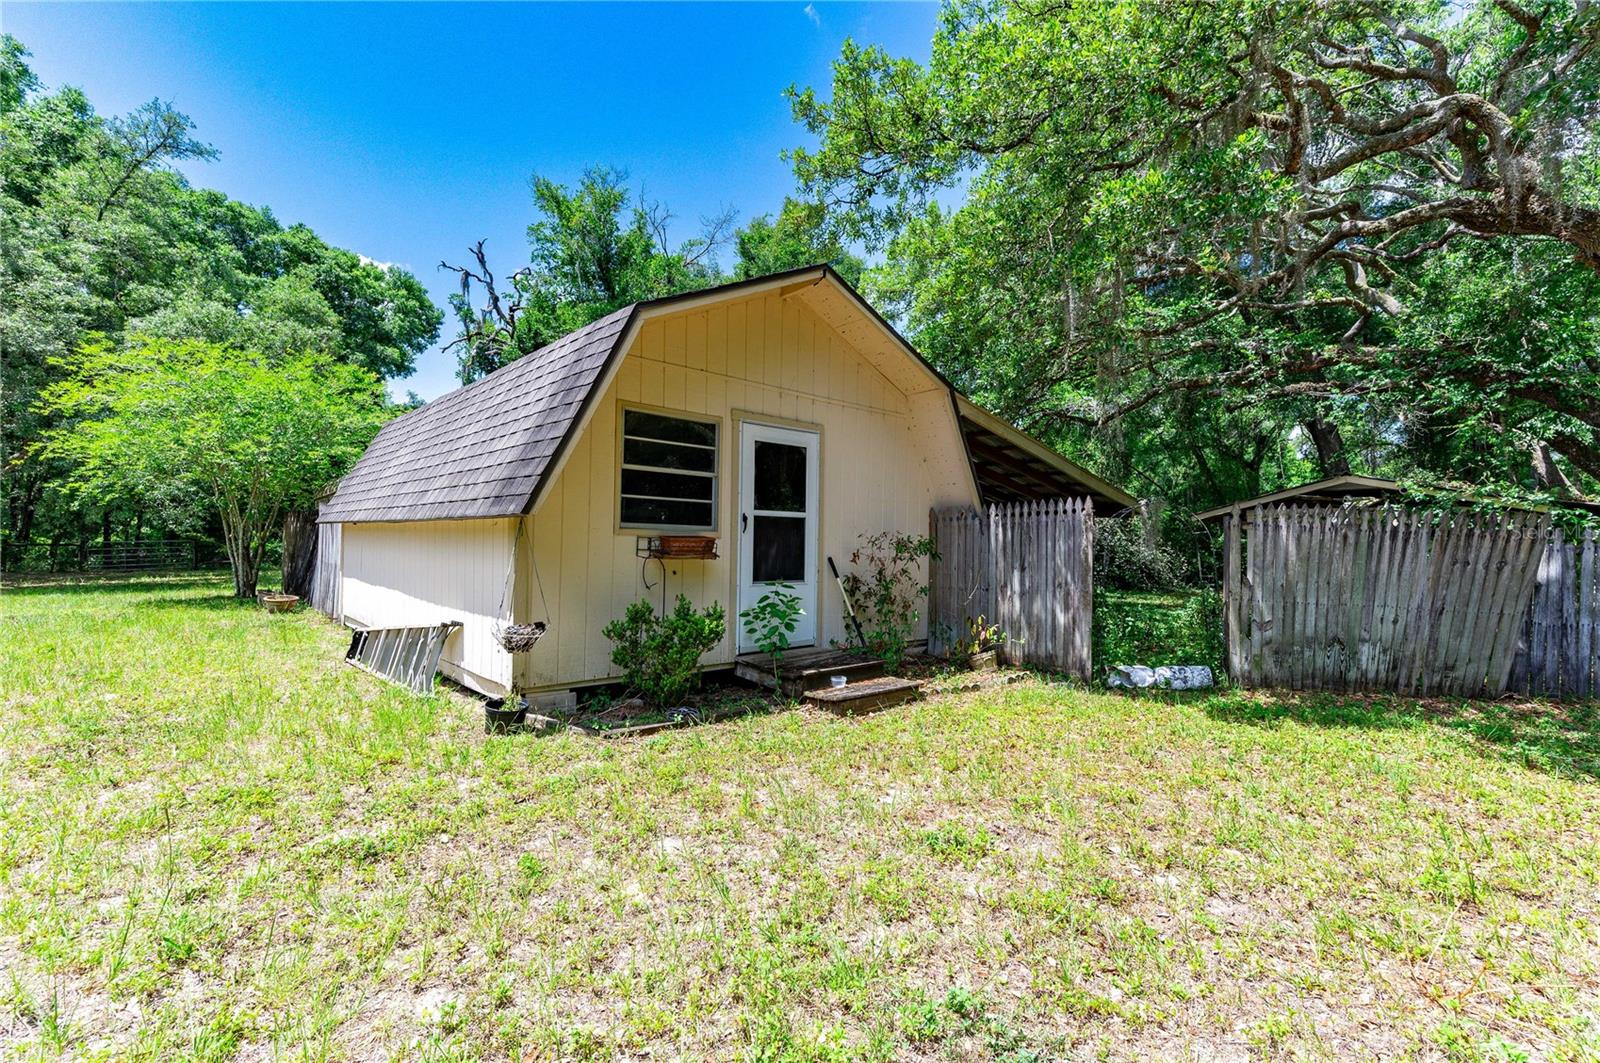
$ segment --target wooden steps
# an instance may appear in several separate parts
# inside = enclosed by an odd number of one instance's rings
[[[828,687],[833,675],[844,675],[850,683],[884,676],[884,667],[881,659],[847,651],[825,648],[803,648],[784,653],[778,676],[774,675],[772,660],[769,655],[756,653],[740,655],[735,662],[735,673],[739,678],[773,689],[788,697],[798,698],[816,689]]]
[[[915,680],[884,676],[849,682],[843,687],[824,686],[807,691],[803,696],[806,703],[840,714],[853,714],[875,711],[907,701],[917,696],[921,684]]]

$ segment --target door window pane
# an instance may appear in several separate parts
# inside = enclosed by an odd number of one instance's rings
[[[806,496],[807,451],[805,447],[757,440],[754,445],[754,508],[758,510],[789,512],[805,512]]]
[[[786,517],[756,516],[753,521],[752,538],[752,581],[758,583],[781,581],[797,583],[806,581],[805,563],[806,551],[805,531],[807,523],[806,517]]]

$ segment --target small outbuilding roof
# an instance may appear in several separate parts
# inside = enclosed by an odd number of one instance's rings
[[[1314,481],[1221,506],[1195,514],[1198,519],[1204,521],[1216,519],[1231,513],[1235,508],[1244,509],[1276,503],[1322,504],[1340,504],[1355,498],[1371,498],[1384,497],[1401,493],[1402,489],[1397,480],[1359,475],[1342,475]]]
[[[1325,504],[1329,505],[1344,504],[1360,499],[1401,498],[1409,493],[1398,480],[1360,475],[1342,475],[1314,481],[1221,506],[1196,514],[1197,520],[1210,521],[1228,515],[1236,509],[1243,511],[1259,506],[1277,503],[1290,503],[1306,505]],[[1588,500],[1570,499],[1562,502],[1562,506],[1600,513],[1600,503]],[[1509,508],[1544,510],[1551,508],[1546,506],[1513,506]],[[1461,502],[1472,502],[1471,495],[1462,495]]]
[[[746,290],[776,285],[800,287],[830,280],[930,376],[930,384],[949,390],[979,491],[985,502],[1081,495],[1093,497],[1098,513],[1114,513],[1137,503],[1134,498],[966,399],[829,266],[810,267],[626,306],[386,425],[318,512],[321,523],[424,521],[518,516],[533,507],[543,482],[581,427],[641,316],[711,299],[739,297]]]

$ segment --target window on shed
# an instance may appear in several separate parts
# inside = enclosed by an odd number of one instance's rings
[[[623,412],[622,460],[620,478],[620,522],[624,527],[690,530],[714,530],[717,495],[717,423],[626,408]]]

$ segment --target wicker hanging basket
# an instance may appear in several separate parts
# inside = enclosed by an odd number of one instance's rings
[[[495,629],[495,636],[500,645],[509,652],[514,653],[526,652],[532,649],[546,631],[547,626],[543,621],[530,624],[498,624]]]

